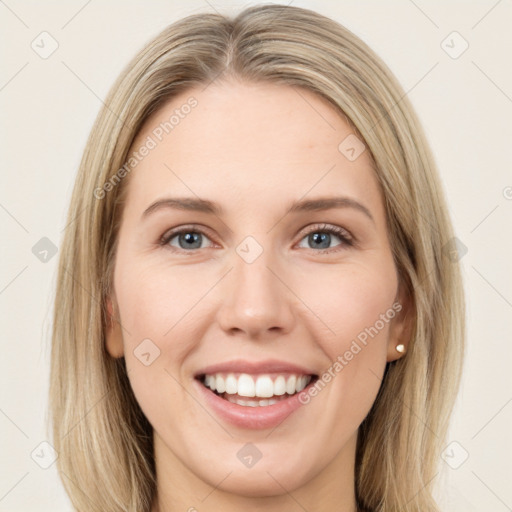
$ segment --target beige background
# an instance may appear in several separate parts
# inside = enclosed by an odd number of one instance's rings
[[[37,250],[44,236],[58,247],[65,227],[65,215],[75,174],[92,123],[110,86],[126,62],[146,42],[172,21],[195,12],[235,13],[250,2],[163,1],[28,1],[0,0],[1,59],[0,92],[2,149],[1,154],[0,223],[2,228],[0,288],[0,306],[2,311],[0,413],[0,511],[71,511],[71,507],[59,481],[54,464],[45,470],[39,465],[51,462],[51,447],[39,444],[48,440],[45,426],[49,364],[49,334],[57,257]],[[294,1],[293,5],[311,8],[338,20],[362,38],[382,57],[401,82],[424,125],[440,169],[458,238],[468,249],[462,260],[467,291],[469,339],[464,381],[448,442],[456,442],[447,449],[437,479],[444,478],[446,486],[439,499],[447,512],[498,512],[512,510],[512,427],[512,341],[510,333],[512,325],[511,221],[512,217],[512,75],[510,63],[512,8],[511,0],[447,1]],[[30,46],[43,45],[39,36],[45,30],[59,44],[57,50],[45,60]],[[470,47],[457,58],[451,58],[463,48],[464,39]],[[44,48],[51,48],[50,36],[46,36]]]

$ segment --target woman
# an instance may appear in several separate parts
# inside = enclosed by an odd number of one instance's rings
[[[447,256],[453,234],[435,164],[412,107],[391,72],[361,40],[339,24],[307,9],[263,4],[246,9],[234,19],[209,14],[193,15],[169,26],[134,58],[114,84],[89,138],[77,178],[61,252],[54,323],[50,399],[58,470],[75,508],[81,511],[296,511],[437,511],[432,491],[449,418],[459,383],[463,352],[463,297],[458,264]]]

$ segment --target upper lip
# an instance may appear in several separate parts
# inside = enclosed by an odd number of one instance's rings
[[[276,373],[290,373],[302,375],[315,375],[315,372],[300,365],[274,359],[263,360],[258,362],[238,359],[219,363],[207,366],[197,371],[194,376],[197,377],[204,375],[209,375],[217,373],[242,373],[253,374]]]

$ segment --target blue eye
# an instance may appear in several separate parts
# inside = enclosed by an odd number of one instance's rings
[[[306,240],[312,247],[305,247],[319,253],[335,252],[354,245],[354,239],[348,231],[338,226],[324,224],[312,226],[300,241]],[[204,231],[196,226],[186,226],[184,227],[166,232],[161,238],[160,245],[171,247],[173,251],[193,252],[195,250],[203,249],[209,247],[202,244],[207,240],[211,240]],[[340,240],[340,243],[333,247],[331,245],[333,235]]]
[[[169,245],[172,247],[176,247],[176,245],[170,242],[174,239],[177,239],[178,247],[180,249],[187,251],[191,249],[200,249],[205,247],[201,244],[206,236],[202,231],[194,229],[187,228],[176,231],[163,236],[165,237],[161,240],[163,245]]]
[[[319,226],[313,226],[302,240],[307,239],[308,242],[312,244],[313,248],[322,249],[314,252],[334,252],[341,249],[335,249],[334,251],[330,251],[331,247],[330,244],[332,240],[332,235],[341,240],[341,243],[336,246],[353,246],[353,240],[350,234],[343,228],[336,226],[323,225]]]

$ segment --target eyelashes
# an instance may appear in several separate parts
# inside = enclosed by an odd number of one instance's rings
[[[354,244],[354,239],[350,233],[345,229],[339,226],[324,224],[319,225],[315,225],[311,227],[304,233],[302,233],[301,241],[310,236],[314,234],[322,233],[326,233],[330,235],[334,235],[340,239],[342,243],[336,246],[338,249],[329,248],[320,250],[312,249],[316,252],[322,253],[327,252],[335,252],[347,247],[352,247]],[[314,238],[312,239],[316,241],[318,239]]]
[[[169,242],[174,238],[180,235],[191,234],[199,235],[203,236],[208,237],[208,234],[202,229],[195,226],[186,226],[181,228],[172,230],[165,233],[162,237],[160,241],[160,245],[167,246],[171,247],[174,251],[175,248],[169,245]],[[183,251],[188,252],[192,252],[187,250],[179,248]],[[191,248],[196,250],[200,248],[193,247]],[[186,239],[191,241],[191,236]]]
[[[333,253],[353,247],[355,244],[355,239],[348,230],[339,226],[327,224],[316,224],[309,227],[301,233],[301,237],[299,243],[306,239],[306,243],[310,243],[314,246],[305,248],[314,253]],[[159,240],[159,245],[164,246],[174,252],[196,254],[198,250],[210,247],[203,247],[201,238],[206,237],[209,241],[213,238],[205,229],[195,225],[188,225],[166,231]],[[332,247],[316,249],[314,245],[319,243],[324,245],[326,238],[329,245],[332,240],[333,236],[340,239],[341,243]],[[170,244],[171,240],[182,235],[190,235],[183,239],[186,247],[188,248],[176,247]],[[321,236],[312,236],[326,233],[329,237]],[[199,247],[195,246],[199,241]]]

